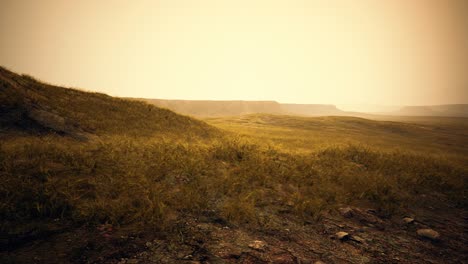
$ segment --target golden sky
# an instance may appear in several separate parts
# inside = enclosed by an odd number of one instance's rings
[[[14,71],[29,74],[50,83],[106,93],[117,96],[176,99],[273,100],[288,103],[415,105],[457,103],[468,103],[468,0],[283,0],[162,0],[117,0],[113,1],[93,0],[0,0],[0,64]]]

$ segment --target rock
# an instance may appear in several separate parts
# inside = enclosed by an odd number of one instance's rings
[[[185,256],[181,259],[188,260],[189,260],[193,258],[194,257],[190,254]]]
[[[343,217],[350,218],[353,216],[353,209],[349,207],[345,207],[343,208],[339,208],[338,210]]]
[[[403,217],[403,222],[406,224],[410,224],[414,223],[414,219],[410,217],[405,217],[404,219]]]
[[[353,235],[351,238],[353,240],[360,243],[364,243],[365,241],[365,239],[358,236]]]
[[[281,255],[276,255],[272,257],[272,263],[298,263],[295,261],[295,257],[290,254],[279,254]]]
[[[264,249],[266,247],[266,243],[262,241],[258,240],[254,240],[253,242],[248,245],[251,248],[256,250],[260,250],[260,251]]]
[[[439,233],[431,229],[419,229],[418,231],[417,229],[417,234],[421,237],[429,239],[435,241],[439,240],[440,235],[439,234]]]
[[[319,260],[320,261],[315,261],[314,264],[325,264],[325,262],[323,262]]]
[[[371,210],[367,210],[365,211],[358,208],[354,208],[352,212],[353,214],[353,218],[356,218],[360,222],[369,226],[374,226],[378,228],[380,228],[383,226],[383,222],[373,213],[370,213]]]
[[[337,239],[338,238],[340,240],[346,240],[350,238],[349,234],[347,232],[339,231],[341,232],[337,232],[335,235]]]
[[[148,248],[152,246],[152,243],[150,242],[146,242],[145,246],[146,244],[146,248],[147,246]]]
[[[91,134],[86,133],[76,126],[67,122],[67,120],[61,116],[53,112],[40,109],[36,108],[31,108],[28,112],[28,117],[36,122],[43,127],[49,129],[56,131],[54,132],[64,133],[69,135],[79,140],[86,141]]]

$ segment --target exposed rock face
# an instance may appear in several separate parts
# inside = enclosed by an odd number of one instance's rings
[[[58,132],[68,132],[70,131],[70,127],[68,127],[66,123],[64,118],[60,116],[53,113],[38,109],[31,109],[33,110],[29,111],[28,116],[44,127],[54,130]]]
[[[86,140],[92,136],[92,135],[83,131],[79,128],[75,127],[71,124],[64,118],[57,114],[45,110],[33,108],[34,109],[29,110],[27,114],[29,118],[35,122],[42,127],[53,131],[60,134],[65,134],[79,140]]]

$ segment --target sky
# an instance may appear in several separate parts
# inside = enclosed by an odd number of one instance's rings
[[[197,100],[274,100],[284,103],[316,103],[344,105],[350,107],[362,105],[420,105],[468,103],[468,1],[462,0],[249,0],[120,0],[108,1],[82,0],[78,1],[58,0],[0,0],[0,65],[16,72],[29,74],[49,83],[105,93],[113,96]]]

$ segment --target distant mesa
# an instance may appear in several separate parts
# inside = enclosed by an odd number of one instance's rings
[[[178,113],[200,117],[210,117],[233,116],[256,113],[260,113],[281,114],[283,111],[280,104],[274,101],[240,101],[242,100],[227,101],[191,100],[175,100],[153,99],[138,99],[157,106],[160,107],[169,109]]]
[[[281,106],[284,112],[288,114],[301,115],[315,116],[318,115],[344,115],[347,113],[339,109],[334,105],[311,104],[281,104]]]
[[[449,105],[445,105],[423,106],[406,106],[402,108],[398,111],[390,113],[392,114],[404,116],[429,116],[452,117],[468,117],[468,104],[451,104]]]
[[[153,99],[136,99],[161,107],[169,109],[178,113],[200,117],[212,117],[233,116],[259,113],[270,114],[293,115],[315,116],[334,115],[350,115],[333,105],[311,104],[282,104],[275,101],[243,101],[239,100],[229,101],[190,100],[175,100]]]
[[[213,117],[234,116],[259,113],[270,114],[290,115],[311,116],[353,116],[365,118],[379,118],[379,116],[424,116],[447,117],[468,117],[468,104],[439,105],[435,106],[406,106],[396,111],[376,112],[356,112],[344,111],[338,108],[334,105],[324,104],[285,104],[274,101],[245,101],[237,100],[233,101],[199,100],[178,100],[156,99],[132,98],[132,99],[146,102],[181,114],[199,117]]]

